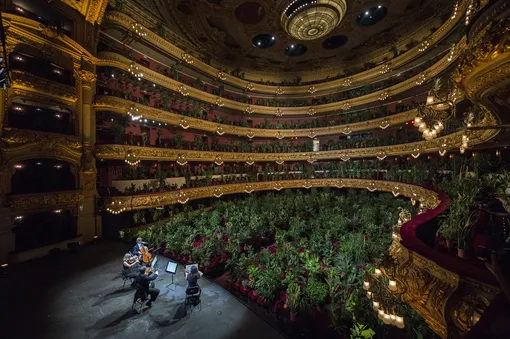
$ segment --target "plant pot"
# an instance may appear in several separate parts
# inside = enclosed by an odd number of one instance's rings
[[[291,311],[290,314],[290,321],[292,322],[296,322],[297,320],[297,313]]]
[[[463,258],[465,258],[465,249],[458,248],[457,251],[457,253],[458,257]]]

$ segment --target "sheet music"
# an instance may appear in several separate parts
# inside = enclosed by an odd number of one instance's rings
[[[166,270],[165,271],[172,274],[175,274],[177,269],[177,263],[169,261],[167,264]]]

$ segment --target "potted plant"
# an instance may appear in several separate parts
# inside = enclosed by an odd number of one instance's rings
[[[286,299],[286,304],[290,312],[290,320],[291,322],[295,322],[298,309],[300,307],[301,303],[301,287],[295,282],[293,282],[288,285],[286,292],[287,300]]]

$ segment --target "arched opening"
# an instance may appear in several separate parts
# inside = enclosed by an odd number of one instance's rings
[[[75,130],[73,114],[70,109],[62,106],[36,103],[25,101],[18,98],[12,102],[8,110],[8,126],[15,128],[41,131],[55,133],[73,135]]]
[[[15,252],[21,252],[53,244],[77,237],[77,218],[76,214],[69,210],[56,209],[56,210],[26,215],[14,216],[14,226],[12,231],[15,235]]]
[[[31,159],[18,162],[14,164],[14,173],[11,178],[11,194],[18,194],[41,193],[48,192],[63,191],[76,189],[76,180],[70,164],[63,161],[51,159]]]

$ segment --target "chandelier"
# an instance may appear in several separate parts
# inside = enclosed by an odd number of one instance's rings
[[[387,64],[384,64],[381,68],[379,72],[381,74],[385,74],[391,71],[391,67],[390,64],[386,63]]]
[[[253,113],[253,110],[250,105],[248,105],[245,110],[245,112],[249,114]]]
[[[471,19],[476,13],[480,8],[480,5],[479,0],[470,0],[466,10],[465,13],[465,26],[469,25]],[[461,1],[455,4],[452,15],[451,20],[455,19],[458,14],[463,14],[461,13],[460,13]]]
[[[109,212],[113,214],[119,214],[126,210],[126,207],[122,206],[122,202],[120,200],[116,202],[114,201],[111,202],[111,207],[113,208],[108,207],[105,209]]]
[[[292,0],[284,9],[280,19],[282,27],[292,37],[299,40],[314,40],[323,37],[329,33],[342,21],[347,9],[347,5],[345,0]]]
[[[184,85],[180,85],[179,87],[179,91],[182,96],[187,97],[189,95],[189,91],[187,89]]]
[[[125,157],[124,162],[131,166],[136,166],[140,163],[140,159],[137,157],[135,153],[131,151],[127,151]]]
[[[219,107],[223,107],[224,105],[224,104],[223,100],[219,97],[218,97],[215,102],[215,104]]]
[[[143,78],[143,74],[135,62],[132,62],[128,67],[128,72],[133,76],[139,80],[140,80]]]
[[[284,90],[280,87],[277,87],[275,91],[275,94],[276,96],[284,94]]]
[[[417,115],[414,120],[414,125],[422,134],[425,140],[431,140],[437,137],[444,128],[444,122],[450,118],[455,114],[455,104],[458,98],[458,94],[457,89],[447,87],[442,85],[441,80],[438,78],[435,79],[433,88],[428,93],[426,103],[419,106]]]
[[[281,116],[283,115],[283,111],[279,108],[277,108],[275,112],[276,117],[277,116]]]
[[[317,93],[317,91],[316,87],[312,85],[312,86],[309,87],[308,92],[310,94],[314,94],[316,91]]]
[[[310,108],[307,110],[307,114],[311,116],[313,116],[316,112],[314,108]]]
[[[220,71],[217,74],[217,78],[222,81],[226,80],[226,77],[224,73]]]
[[[252,91],[256,88],[255,87],[253,84],[249,83],[248,83],[246,87],[246,90],[248,91]]]

